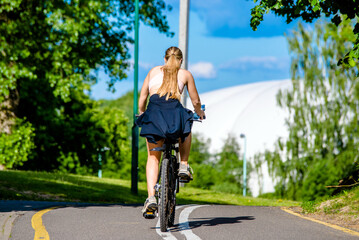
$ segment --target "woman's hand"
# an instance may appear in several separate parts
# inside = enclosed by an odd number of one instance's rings
[[[200,120],[204,120],[205,118],[205,112],[201,109],[199,114],[198,114],[200,118]]]

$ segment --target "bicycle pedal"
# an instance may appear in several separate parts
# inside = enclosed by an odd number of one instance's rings
[[[189,183],[190,181],[190,179],[179,179],[179,182],[182,183]]]
[[[152,211],[148,211],[143,213],[143,217],[147,219],[154,219],[156,217],[156,213]]]

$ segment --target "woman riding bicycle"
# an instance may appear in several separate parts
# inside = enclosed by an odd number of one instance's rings
[[[159,171],[159,164],[161,156],[161,151],[150,151],[150,149],[161,147],[166,139],[171,141],[175,141],[179,139],[179,143],[181,162],[179,172],[180,179],[193,180],[188,163],[188,159],[191,145],[191,133],[193,112],[183,107],[180,101],[181,95],[185,86],[186,86],[195,111],[202,120],[205,115],[203,110],[201,110],[201,103],[192,74],[188,71],[180,68],[183,56],[181,50],[176,47],[171,47],[166,50],[164,60],[166,65],[153,67],[147,75],[144,81],[141,91],[139,101],[139,107],[140,115],[136,122],[138,126],[142,127],[140,136],[146,137],[148,157],[147,161],[146,170],[148,197],[145,202],[143,212],[157,209],[157,204],[154,187],[156,183]],[[146,111],[146,101],[150,94],[150,98]]]

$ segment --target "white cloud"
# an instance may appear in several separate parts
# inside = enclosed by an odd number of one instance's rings
[[[199,63],[191,64],[189,65],[189,69],[195,78],[215,78],[216,76],[216,72],[215,68],[213,64],[209,62],[197,62]]]
[[[261,56],[257,57],[253,56],[245,56],[247,57],[242,57],[234,59],[220,65],[219,69],[236,70],[247,70],[256,68],[257,69],[278,70],[283,70],[281,69],[289,68],[289,58],[280,58],[272,56]]]
[[[139,61],[138,64],[139,68],[141,68],[145,70],[149,70],[148,71],[152,68],[156,66],[152,63],[143,62]],[[132,59],[130,60],[129,61],[129,62],[131,66],[132,69],[131,70],[134,68],[134,60]]]
[[[152,63],[140,62],[139,63],[139,67],[140,67],[146,70],[150,70],[152,68],[156,66]]]

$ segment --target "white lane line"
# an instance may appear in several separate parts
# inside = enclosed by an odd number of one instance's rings
[[[160,218],[158,218],[158,221],[156,225],[156,230],[157,234],[163,238],[163,239],[168,240],[177,240],[177,238],[169,231],[165,232],[161,232],[160,227]],[[181,208],[184,206],[176,206],[176,211]]]
[[[194,234],[190,228],[188,220],[190,214],[194,209],[205,206],[206,205],[197,205],[195,206],[189,207],[184,209],[181,213],[179,219],[179,227],[181,231],[179,232],[184,235],[185,235],[186,239],[189,240],[202,240],[198,236]]]

